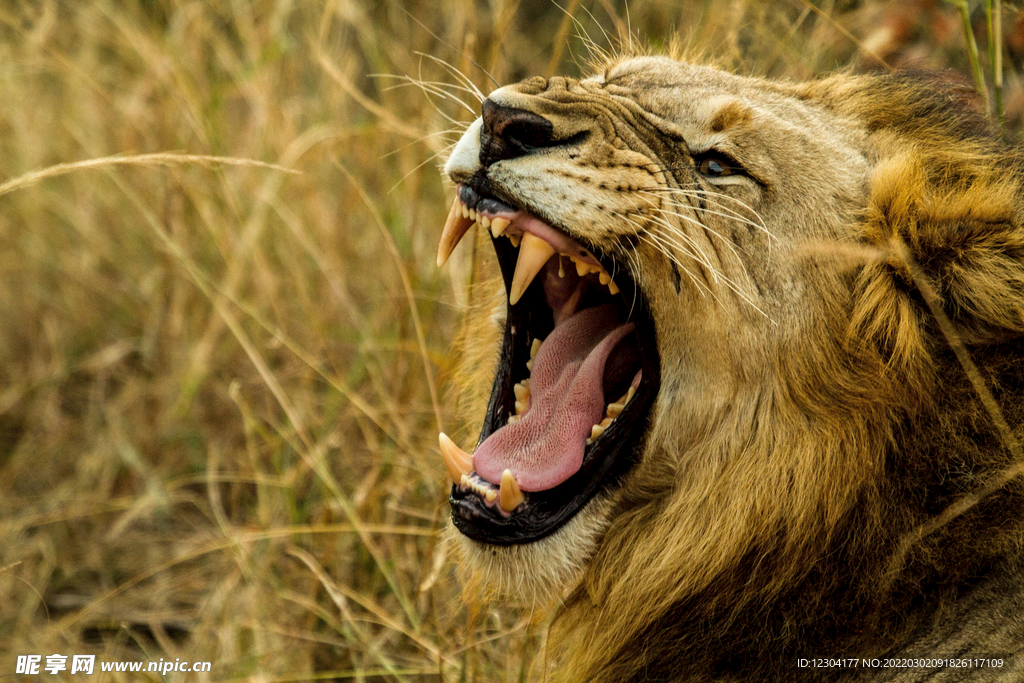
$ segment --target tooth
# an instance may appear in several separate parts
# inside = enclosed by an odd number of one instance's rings
[[[542,340],[535,338],[532,342],[530,352],[530,357],[531,359],[535,358],[542,344]]]
[[[609,281],[608,285],[610,293],[614,295],[620,292],[619,288],[614,281]]]
[[[518,401],[526,401],[530,396],[530,392],[528,387],[521,383],[518,383],[513,386],[515,396]]]
[[[532,372],[533,364],[533,359],[531,359],[526,362],[526,366],[528,370],[528,371]]]
[[[605,417],[599,424],[599,426],[606,428],[611,424],[614,418],[610,417]]]
[[[498,498],[498,493],[492,489],[488,489],[484,495],[485,499],[487,503],[492,503]]]
[[[480,214],[478,221],[485,229],[490,229],[491,220],[486,216]]]
[[[510,415],[507,421],[507,424],[510,425],[515,423],[519,421],[520,417],[519,415]]]
[[[510,513],[516,509],[520,504],[524,502],[525,497],[514,478],[510,470],[506,469],[503,473],[499,493],[499,505],[503,511]]]
[[[516,413],[520,415],[526,413],[528,406],[528,402],[523,400],[516,400],[514,406],[515,404],[515,409]]]
[[[530,233],[524,233],[523,238],[509,294],[509,303],[514,306],[519,300],[539,271],[555,252],[554,248],[544,240]]]
[[[467,474],[463,474],[460,479],[460,483],[462,487],[466,488],[470,488],[470,482],[469,478]]]
[[[475,221],[477,220],[477,211],[471,208],[469,210],[469,217]]]
[[[634,396],[636,389],[635,387],[631,386],[630,387],[627,392],[625,400],[623,403],[628,403],[629,400]]]
[[[613,418],[617,417],[621,413],[625,406],[623,402],[616,402],[614,403],[608,404],[606,411],[607,415]]]
[[[446,467],[450,476],[453,481],[461,481],[464,485],[467,480],[467,475],[473,470],[472,460],[472,456],[461,450],[444,432],[439,434],[439,441],[441,453]]]
[[[519,247],[522,240],[522,235],[509,235],[508,238],[512,243],[514,247]]]
[[[573,259],[575,263],[578,276],[582,277],[586,275],[589,271],[588,265],[580,261]]]
[[[459,209],[461,202],[456,198],[443,229],[438,249],[437,260],[438,267],[443,266],[459,242],[468,230],[471,225],[464,222],[462,213]]]
[[[597,439],[605,431],[605,427],[599,424],[593,425],[591,434],[590,439],[591,442]]]
[[[460,201],[461,207],[461,214],[464,218],[468,218],[469,216],[469,209],[467,205],[463,204],[462,205]]]
[[[490,231],[491,229],[492,236],[496,238],[501,235],[510,223],[508,219],[497,217],[491,221]]]
[[[558,256],[559,261],[558,264],[558,274],[559,278],[564,278],[565,272],[562,260],[562,256],[560,253]]]
[[[607,272],[603,271],[599,271],[599,281],[601,285],[608,285],[611,280],[611,276]]]

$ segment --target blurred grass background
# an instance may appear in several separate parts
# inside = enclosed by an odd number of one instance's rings
[[[456,361],[448,352],[466,304],[471,251],[463,245],[445,272],[434,267],[435,245],[452,195],[437,173],[441,156],[478,105],[471,92],[532,75],[584,71],[594,49],[615,52],[617,35],[663,50],[673,39],[743,73],[801,79],[840,69],[951,68],[969,80],[980,74],[996,108],[995,55],[985,49],[996,31],[1006,134],[1016,136],[1023,114],[1024,14],[1005,2],[991,31],[983,3],[935,0],[803,2],[620,0],[367,0],[198,2],[194,0],[9,0],[0,4],[0,679],[12,678],[17,654],[96,654],[103,660],[205,660],[214,666],[197,680],[522,681],[541,638],[527,611],[463,599],[438,535],[446,520],[447,482],[435,448],[439,424],[469,446],[476,426],[457,422],[444,381]],[[980,45],[977,70],[971,66],[968,34]],[[131,680],[132,674],[97,674],[99,680]]]

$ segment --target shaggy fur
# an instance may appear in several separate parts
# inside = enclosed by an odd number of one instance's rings
[[[558,533],[531,547],[495,548],[460,539],[465,570],[499,592],[531,587],[539,597],[555,595],[548,681],[646,681],[919,680],[934,671],[798,668],[797,658],[1020,654],[1012,672],[947,669],[930,680],[1024,680],[1024,491],[1018,442],[1024,422],[1024,208],[1021,158],[990,130],[966,87],[924,75],[837,76],[806,84],[773,83],[655,57],[616,62],[592,80],[531,79],[491,94],[501,104],[529,110],[553,122],[556,137],[581,142],[492,165],[488,176],[537,214],[629,267],[650,302],[658,333],[663,382],[639,462],[621,484],[599,497]],[[696,171],[694,159],[712,147],[744,166],[746,174],[710,180]],[[464,380],[473,387],[487,386],[490,363],[480,363]],[[492,325],[483,309],[468,338],[496,337],[475,325]],[[457,166],[448,170],[456,182],[477,169]]]

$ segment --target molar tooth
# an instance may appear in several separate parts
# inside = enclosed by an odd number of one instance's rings
[[[629,400],[634,396],[636,389],[635,387],[631,386],[630,387],[627,392],[625,399],[622,403],[628,403]]]
[[[461,202],[457,197],[453,204],[443,229],[439,244],[437,256],[437,267],[443,266],[459,242],[468,230],[470,226],[463,221],[462,212],[460,208]]]
[[[599,426],[606,428],[611,424],[614,418],[610,417],[605,417],[599,424]]]
[[[461,481],[464,485],[467,480],[467,475],[471,472],[473,468],[471,455],[461,450],[444,432],[439,434],[439,440],[440,448],[443,460],[450,476],[453,481]]]
[[[593,425],[591,434],[590,439],[591,442],[597,439],[605,431],[605,427],[599,424],[595,424],[597,425]]]
[[[536,338],[531,342],[530,357],[531,359],[535,358],[542,344],[542,340]]]
[[[510,223],[508,219],[497,217],[491,220],[490,229],[493,237],[496,238],[502,234]]]
[[[617,417],[621,413],[625,406],[623,402],[616,402],[614,403],[608,404],[606,411],[607,415],[613,418]]]
[[[528,371],[532,372],[533,364],[533,359],[531,359],[526,362],[526,366]]]
[[[524,502],[525,497],[510,470],[506,469],[503,473],[499,493],[499,505],[503,511],[510,513],[515,510],[518,506]]]
[[[510,415],[507,421],[507,424],[510,425],[515,423],[519,421],[520,417],[519,415]]]
[[[528,387],[522,383],[516,383],[513,388],[517,401],[526,401],[530,396],[530,391]]]
[[[519,254],[509,293],[509,303],[514,306],[519,300],[539,271],[555,252],[554,248],[544,240],[530,233],[524,233]]]
[[[515,410],[517,414],[521,415],[527,412],[528,406],[528,402],[523,400],[516,400],[514,406],[515,404]]]

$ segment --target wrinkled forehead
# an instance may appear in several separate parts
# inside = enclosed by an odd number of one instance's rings
[[[728,73],[715,68],[684,63],[663,57],[637,57],[622,60],[585,80],[533,78],[492,93],[492,98],[507,106],[528,108],[537,111],[536,98],[549,100],[548,104],[580,104],[582,100],[611,105],[628,101],[664,124],[662,132],[676,132],[693,147],[701,148],[714,144],[720,136],[764,137],[787,130],[808,133],[832,123],[820,106],[797,97],[792,86]],[[623,110],[614,105],[600,110],[610,113]],[[556,113],[543,105],[538,113]]]

